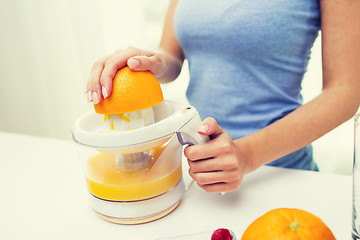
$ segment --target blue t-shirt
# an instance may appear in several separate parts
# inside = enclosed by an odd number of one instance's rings
[[[310,56],[310,51],[317,36],[320,28],[320,12],[318,0],[228,0],[224,1],[206,0],[180,0],[176,9],[174,20],[174,25],[176,36],[189,63],[190,80],[187,92],[188,101],[199,111],[202,118],[210,116],[215,118],[220,125],[234,139],[246,136],[265,127],[290,113],[302,104],[301,84]],[[313,160],[311,144],[309,146],[269,164],[284,167],[315,170],[316,166]]]

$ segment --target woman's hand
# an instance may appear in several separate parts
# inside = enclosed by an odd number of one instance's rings
[[[203,135],[209,135],[211,140],[204,144],[200,144],[186,147],[184,153],[188,160],[190,168],[189,171],[190,176],[194,179],[201,188],[208,192],[226,192],[233,191],[239,188],[245,173],[249,172],[249,159],[246,155],[246,152],[232,140],[230,136],[218,125],[215,119],[211,118],[206,118],[203,122],[198,132]]]
[[[88,80],[87,89],[87,95],[88,101],[96,104],[104,98],[106,98],[112,94],[112,81],[117,71],[121,68],[127,65],[130,69],[138,71],[145,71],[147,70],[153,73],[156,78],[159,79],[164,76],[172,59],[169,55],[163,52],[153,52],[132,47],[130,47],[123,50],[118,50],[109,56],[107,56],[94,63]]]

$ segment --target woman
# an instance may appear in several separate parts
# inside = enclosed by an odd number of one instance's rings
[[[131,47],[123,50],[119,50],[95,63],[91,71],[87,88],[89,101],[95,103],[111,95],[113,77],[118,69],[126,65],[137,71],[150,70],[161,83],[171,82],[179,75],[184,59],[189,59],[190,82],[187,92],[188,100],[200,113],[204,120],[199,130],[200,134],[209,135],[211,139],[208,143],[185,148],[185,155],[189,161],[189,173],[201,188],[209,192],[220,192],[233,191],[239,188],[244,175],[265,164],[291,168],[318,170],[312,158],[311,142],[315,140],[350,118],[356,113],[360,102],[360,45],[358,41],[360,37],[360,1],[352,0],[313,0],[293,1],[283,0],[265,1],[249,0],[209,1],[174,0],[170,4],[159,49],[156,53]],[[320,95],[302,106],[301,84],[309,58],[311,48],[320,28],[322,33],[323,88]]]

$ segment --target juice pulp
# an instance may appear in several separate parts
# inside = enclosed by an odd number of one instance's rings
[[[118,201],[127,201],[144,199],[159,195],[174,187],[180,180],[182,176],[181,160],[175,166],[171,159],[161,164],[153,164],[147,168],[136,170],[123,170],[116,167],[116,161],[115,163],[116,154],[106,153],[100,153],[88,159],[87,166],[87,174],[86,178],[89,191],[96,196],[103,199]],[[163,148],[153,153],[154,163],[155,163]]]

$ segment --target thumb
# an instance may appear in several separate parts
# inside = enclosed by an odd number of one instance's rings
[[[164,61],[160,61],[160,57],[156,55],[151,55],[153,56],[135,56],[128,59],[127,64],[130,69],[136,71],[148,71],[152,72],[155,76],[156,77],[161,75],[164,68],[163,69],[162,62]]]
[[[224,133],[224,131],[218,124],[214,118],[210,117],[209,117],[205,119],[204,120],[198,130],[198,133],[202,135],[207,135],[213,137],[215,137],[223,133]]]

